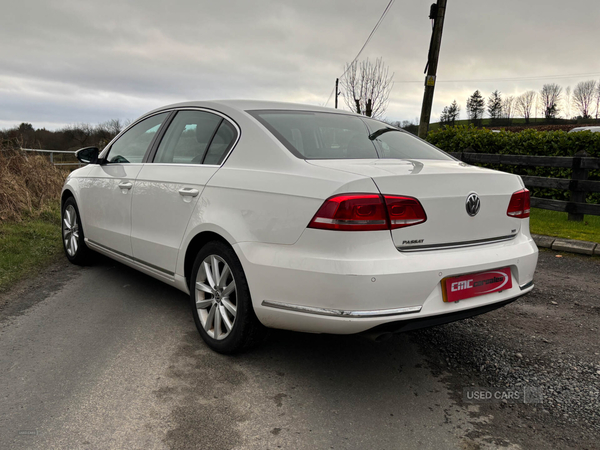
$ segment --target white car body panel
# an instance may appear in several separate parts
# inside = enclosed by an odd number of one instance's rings
[[[571,129],[569,132],[570,133],[585,131],[596,132],[600,132],[600,126],[582,126],[584,127],[579,127]]]
[[[131,242],[134,258],[172,274],[176,271],[177,256],[190,218],[207,182],[218,171],[218,166],[167,164],[144,164],[135,182],[132,201],[132,223]],[[195,196],[180,194],[180,190],[194,191]]]
[[[523,234],[508,243],[499,243],[460,249],[405,253],[400,252],[391,245],[386,245],[386,231],[369,232],[351,239],[336,232],[308,229],[295,246],[272,246],[242,242],[234,247],[243,258],[243,264],[251,286],[255,310],[261,322],[270,327],[317,332],[357,333],[388,322],[458,311],[501,301],[529,291],[531,287],[521,291],[520,286],[526,286],[532,281],[537,259],[537,249],[530,236]],[[446,277],[499,268],[511,267],[514,285],[510,290],[452,303],[442,302],[441,280]],[[303,306],[348,311],[382,311],[383,317],[365,318],[342,317],[309,314],[264,306],[275,302],[295,306]],[[419,312],[399,315],[386,315],[386,311],[404,307],[420,307]]]
[[[89,247],[187,292],[186,251],[194,239],[207,231],[218,235],[233,247],[245,271],[256,315],[265,326],[317,333],[356,333],[387,323],[446,314],[505,301],[531,291],[538,251],[529,233],[529,220],[509,217],[505,214],[511,194],[524,186],[518,176],[469,166],[457,161],[415,160],[306,160],[297,158],[245,110],[268,109],[323,111],[337,115],[350,113],[325,108],[269,102],[227,101],[177,104],[154,111],[197,108],[217,111],[229,118],[242,133],[221,167],[164,163],[91,165],[73,172],[63,188],[76,198]],[[378,193],[411,196],[420,200],[427,214],[427,222],[397,230],[349,232],[306,228],[324,200],[339,193]],[[446,277],[500,268],[511,267],[513,288],[453,303],[442,302],[441,280]],[[399,251],[403,241],[424,239],[425,244],[446,244],[508,235],[511,239],[463,248],[446,248],[423,251]],[[464,211],[465,197],[475,190],[482,198],[481,214],[470,218]],[[133,189],[123,194],[117,187],[123,179],[134,183]],[[178,191],[183,188],[198,189],[197,197],[182,197]]]
[[[372,179],[354,177],[342,174],[327,180],[313,177],[307,165],[301,162],[296,173],[285,174],[262,171],[242,171],[225,167],[217,172],[207,187],[191,223],[192,227],[204,222],[213,223],[229,230],[236,242],[254,241],[267,243],[292,244],[297,240],[325,199],[339,190],[346,192],[350,191],[378,193]]]
[[[131,210],[132,188],[139,172],[142,168],[142,164],[113,164],[111,165],[90,165],[85,177],[81,178],[79,184],[79,199],[78,203],[82,218],[85,222],[85,230],[86,238],[128,256],[132,256],[131,236]],[[130,189],[123,189],[119,185],[128,185]],[[78,177],[77,173],[71,177]]]

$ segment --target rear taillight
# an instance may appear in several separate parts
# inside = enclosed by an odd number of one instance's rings
[[[419,201],[410,197],[384,196],[373,194],[346,194],[332,197],[327,199],[315,215],[308,226],[310,228],[346,231],[363,231],[386,230],[414,225],[426,221],[426,215]]]
[[[530,215],[530,192],[526,189],[514,192],[509,203],[507,211],[507,215],[512,217],[519,218],[528,218]]]
[[[391,229],[401,228],[425,222],[427,218],[424,209],[418,200],[411,197],[389,196],[384,196],[391,225]]]
[[[388,229],[388,223],[384,203],[379,195],[358,194],[337,195],[326,200],[310,222],[309,228],[313,228],[348,231],[381,230]]]

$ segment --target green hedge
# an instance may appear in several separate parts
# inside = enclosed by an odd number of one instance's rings
[[[467,126],[463,125],[454,127],[446,127],[428,133],[427,140],[443,150],[450,152],[472,152],[498,154],[508,154],[550,156],[572,156],[580,150],[585,150],[589,156],[600,157],[600,133],[585,132],[569,133],[562,131],[538,131],[529,129],[517,133],[502,131],[498,133],[485,129],[478,129],[471,125]],[[538,167],[529,167],[502,165],[489,165],[484,166],[507,172],[523,175],[562,178],[570,178],[573,170],[564,168]],[[534,188],[531,194],[536,197],[569,200],[569,191]],[[588,194],[587,203],[600,203],[600,194]],[[600,180],[600,170],[590,171],[590,180]]]

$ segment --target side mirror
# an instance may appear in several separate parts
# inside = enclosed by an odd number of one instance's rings
[[[97,164],[98,162],[99,149],[96,147],[86,147],[76,151],[75,154],[79,161],[85,164]]]

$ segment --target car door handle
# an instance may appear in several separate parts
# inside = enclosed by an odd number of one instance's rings
[[[118,187],[121,189],[125,189],[128,190],[132,188],[133,184],[131,182],[127,182],[126,181],[119,183]]]
[[[195,197],[199,194],[199,190],[191,188],[183,188],[178,191],[181,196],[188,197]]]

